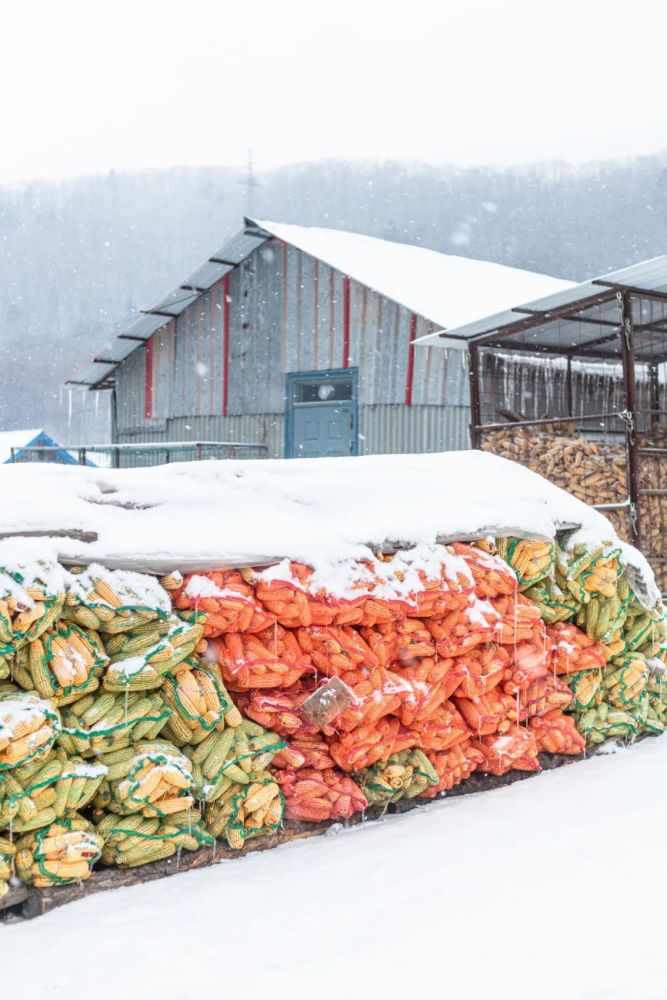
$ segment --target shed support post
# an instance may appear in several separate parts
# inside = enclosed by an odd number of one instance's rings
[[[471,446],[474,450],[480,448],[481,440],[481,434],[479,428],[481,424],[480,387],[479,372],[479,348],[474,345],[470,345],[469,350],[469,378],[471,413],[470,440]]]
[[[573,417],[573,398],[572,375],[572,357],[571,353],[568,353],[567,358],[566,381],[567,408],[568,416]]]
[[[621,313],[621,351],[623,372],[627,459],[628,481],[630,505],[630,542],[641,548],[639,488],[639,466],[637,444],[637,418],[634,349],[633,344],[632,300],[630,292],[618,292],[617,296]]]
[[[658,422],[660,406],[660,395],[659,382],[658,363],[652,362],[649,367],[650,408],[651,412],[650,417],[651,423]]]

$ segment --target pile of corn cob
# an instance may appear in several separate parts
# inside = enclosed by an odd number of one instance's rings
[[[0,573],[0,835],[0,895],[14,875],[35,887],[63,885],[88,877],[95,863],[132,867],[212,844],[219,837],[238,850],[250,839],[271,834],[288,818],[310,823],[345,818],[367,806],[444,793],[478,768],[493,773],[538,767],[537,751],[579,753],[583,744],[660,732],[667,726],[667,690],[662,694],[666,635],[662,606],[648,611],[631,588],[617,549],[588,550],[564,531],[555,542],[507,537],[454,548],[458,560],[468,560],[477,597],[463,594],[463,605],[473,600],[479,634],[468,651],[465,614],[451,634],[439,625],[438,601],[452,598],[427,581],[412,614],[371,597],[337,633],[317,624],[317,617],[334,614],[301,592],[293,609],[253,572],[245,571],[202,611],[184,598],[181,574],[163,578],[94,566],[69,572],[44,564]],[[339,669],[350,685],[351,700],[334,720],[316,722],[306,711],[307,694]],[[548,647],[555,678],[532,687],[532,669]],[[221,661],[232,649],[249,658],[245,673],[232,662],[226,686]],[[274,683],[307,670],[303,679],[264,691],[264,674]],[[534,649],[529,641],[537,622],[544,634],[544,649]],[[381,657],[370,674],[364,656]],[[255,596],[255,586],[267,593],[267,607]],[[313,625],[304,627],[299,615],[316,616]],[[243,685],[245,676],[258,678],[256,687]],[[517,695],[499,694],[501,681]],[[567,719],[560,710],[572,698]],[[496,609],[484,603],[491,593]]]

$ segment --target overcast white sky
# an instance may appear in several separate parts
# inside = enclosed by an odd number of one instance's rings
[[[512,163],[555,158],[576,161],[652,152],[667,148],[666,54],[667,3],[661,0],[399,0],[87,0],[0,0],[3,49],[0,61],[0,183],[177,164],[240,165],[252,145],[259,172],[287,162],[328,158],[415,159],[436,163]]]

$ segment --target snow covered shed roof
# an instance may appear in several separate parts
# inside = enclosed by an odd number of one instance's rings
[[[442,326],[456,326],[492,312],[510,308],[516,300],[562,292],[573,286],[568,281],[487,261],[463,257],[341,230],[300,226],[246,218],[244,229],[233,237],[182,283],[139,318],[81,373],[69,380],[70,384],[104,388],[110,385],[116,367],[143,342],[181,313],[266,241],[275,238],[293,246],[428,320]]]
[[[14,449],[14,458],[16,462],[30,460],[30,453],[26,453],[22,450],[30,447],[41,446],[58,449],[52,456],[52,461],[68,464],[76,464],[76,457],[63,448],[48,434],[41,428],[33,428],[0,432],[0,464],[8,464],[12,462],[12,449]]]
[[[632,312],[633,323],[643,334],[641,342],[634,345],[634,355],[638,360],[667,361],[663,326],[667,319],[667,254],[657,257],[605,274],[534,299],[517,300],[514,306],[471,321],[466,321],[428,335],[416,341],[418,345],[449,347],[458,341],[461,345],[510,344],[505,338],[511,336],[514,344],[524,350],[552,351],[614,359],[620,354],[616,337],[603,328],[617,328],[619,324],[617,294],[626,292],[634,301]],[[657,304],[653,310],[648,307],[650,300]]]

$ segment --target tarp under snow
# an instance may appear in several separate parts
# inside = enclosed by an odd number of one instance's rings
[[[577,526],[582,540],[593,546],[607,541],[622,546],[625,561],[639,572],[651,603],[658,597],[653,576],[644,558],[633,548],[620,542],[607,518],[533,472],[495,455],[473,450],[435,454],[299,460],[208,461],[139,469],[109,470],[39,464],[0,467],[0,532],[75,530],[97,533],[94,542],[59,537],[52,542],[60,559],[70,562],[99,561],[110,567],[163,571],[267,564],[287,557],[318,566],[369,555],[368,547],[397,543],[403,545],[511,534],[553,537],[558,529]],[[1,544],[0,564],[7,561],[1,549],[45,546],[42,538]]]

